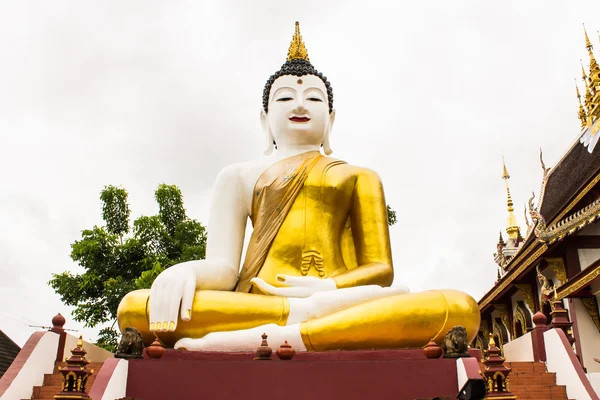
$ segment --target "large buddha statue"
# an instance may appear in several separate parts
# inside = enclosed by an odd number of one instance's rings
[[[263,93],[262,126],[267,138],[266,156],[256,161],[231,165],[223,169],[217,177],[209,217],[206,259],[173,265],[159,275],[149,290],[139,290],[126,295],[118,309],[119,328],[136,327],[148,343],[157,335],[167,347],[190,350],[229,351],[255,350],[260,341],[260,334],[266,332],[274,344],[287,340],[295,349],[313,351],[421,347],[433,340],[439,343],[454,325],[466,327],[469,341],[473,339],[479,327],[479,311],[476,301],[466,294],[452,290],[429,291],[411,294],[404,286],[392,285],[394,275],[383,188],[378,175],[373,171],[332,158],[329,137],[334,122],[333,91],[328,79],[316,70],[310,62],[296,22],[296,29],[285,64],[267,82]],[[252,221],[253,231],[240,269],[247,219]]]

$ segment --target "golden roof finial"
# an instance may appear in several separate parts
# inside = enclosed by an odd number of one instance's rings
[[[520,229],[516,217],[513,212],[514,212],[514,207],[509,188],[508,181],[511,178],[507,170],[503,156],[503,174],[502,179],[506,180],[507,200],[507,207],[508,211],[507,226],[506,230],[508,234],[511,239],[517,240],[520,234]]]
[[[299,23],[300,22],[296,21],[295,26],[295,32],[288,51],[287,60],[288,61],[295,59],[300,59],[304,60],[309,61],[309,60],[306,48],[304,44],[300,32]]]
[[[82,347],[83,345],[83,341],[82,336],[81,334],[78,340],[76,346],[78,347]]]

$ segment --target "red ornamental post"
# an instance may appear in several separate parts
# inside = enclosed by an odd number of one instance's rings
[[[511,369],[505,366],[504,363],[505,359],[500,354],[500,349],[495,344],[492,334],[490,333],[489,348],[485,353],[485,362],[484,360],[485,369],[482,373],[486,382],[487,393],[484,399],[495,400],[499,400],[516,399],[517,397],[509,391],[509,376]]]
[[[533,317],[533,320],[535,327],[531,334],[532,334],[532,342],[534,361],[539,362],[546,362],[546,355],[544,337],[544,333],[547,329],[546,323],[547,319],[543,313],[538,311]]]
[[[573,337],[571,329],[573,324],[569,319],[569,315],[568,311],[564,308],[562,300],[557,300],[555,293],[555,301],[553,302],[554,310],[550,313],[552,317],[552,320],[549,328],[555,328],[562,329],[567,337],[572,346],[575,342],[575,338]]]

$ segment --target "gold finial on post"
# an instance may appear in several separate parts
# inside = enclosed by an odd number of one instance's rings
[[[493,335],[491,332],[489,335],[489,347],[493,347],[497,345],[496,344],[494,340]]]
[[[300,22],[296,21],[295,26],[295,32],[288,51],[287,60],[288,61],[296,59],[300,59],[304,60],[309,61],[309,60],[306,48],[304,44],[300,32],[299,23]]]

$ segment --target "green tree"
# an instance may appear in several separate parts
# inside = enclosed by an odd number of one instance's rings
[[[155,192],[155,199],[159,207],[158,215],[138,217],[130,227],[130,210],[125,189],[107,185],[100,194],[102,205],[102,215],[105,225],[82,231],[82,237],[72,244],[71,258],[85,270],[82,274],[74,274],[69,271],[53,275],[49,283],[66,305],[75,307],[72,315],[76,321],[83,322],[85,327],[92,327],[112,321],[113,325],[100,331],[97,344],[111,351],[115,351],[118,334],[114,328],[117,308],[124,295],[135,289],[150,288],[154,280],[164,269],[181,262],[204,258],[206,247],[206,229],[201,223],[186,216],[181,190],[173,185],[160,184]]]
[[[394,211],[388,204],[387,207],[387,212],[388,224],[389,226],[393,226],[397,222],[396,211]]]

